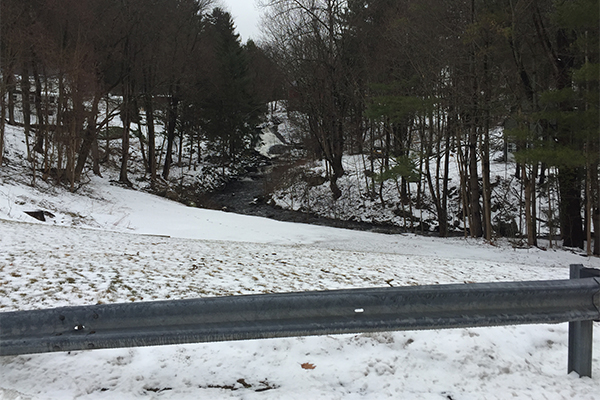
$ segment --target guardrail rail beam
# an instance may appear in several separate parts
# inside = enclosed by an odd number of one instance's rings
[[[61,351],[128,347],[333,334],[473,327],[571,322],[569,338],[569,372],[575,371],[582,376],[591,376],[592,320],[600,320],[600,277],[583,277],[590,271],[572,266],[572,279],[566,280],[435,285],[235,296],[163,301],[95,305],[0,313],[0,356]]]

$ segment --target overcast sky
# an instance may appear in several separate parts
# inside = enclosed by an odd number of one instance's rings
[[[241,39],[244,44],[249,38],[257,40],[259,36],[259,30],[258,26],[260,21],[261,10],[258,8],[256,0],[219,0],[225,9],[230,12],[233,17],[237,31],[241,35]]]

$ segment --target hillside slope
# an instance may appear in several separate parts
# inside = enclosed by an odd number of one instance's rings
[[[575,262],[600,269],[600,260],[560,250],[518,249],[503,239],[492,245],[479,240],[443,239],[411,235],[386,235],[280,222],[222,212],[193,208],[139,191],[113,186],[108,170],[75,193],[40,182],[29,186],[27,171],[18,168],[18,135],[10,136],[8,163],[0,171],[0,312],[63,306],[255,293],[511,280],[565,279],[568,275],[568,265]],[[231,342],[0,357],[0,399],[237,399],[398,399],[599,399],[600,337],[594,338],[594,379],[566,375],[567,345],[567,324],[430,331],[416,331]],[[45,222],[37,221],[24,211],[47,211]]]

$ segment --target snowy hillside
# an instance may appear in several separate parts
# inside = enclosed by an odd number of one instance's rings
[[[259,293],[349,288],[494,281],[566,279],[571,262],[600,269],[600,260],[561,250],[519,249],[500,239],[493,246],[480,240],[442,239],[409,235],[386,235],[288,223],[189,207],[141,192],[112,185],[110,170],[103,173],[104,178],[90,177],[89,185],[74,193],[38,182],[35,187],[24,184],[26,173],[19,169],[20,130],[9,128],[7,163],[0,168],[0,312],[77,305]],[[593,355],[594,379],[567,375],[567,324],[428,331],[415,331],[246,341],[0,357],[0,399],[326,399],[600,399],[600,336],[596,333]],[[45,222],[38,221],[24,212],[46,210]]]

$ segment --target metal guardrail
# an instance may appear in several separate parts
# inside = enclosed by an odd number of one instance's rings
[[[591,320],[600,320],[600,278],[590,277],[578,279],[549,281],[506,282],[423,286],[235,296],[181,300],[98,305],[0,313],[0,356],[61,351],[144,346],[266,338],[401,330],[411,330],[527,324],[590,321],[590,326],[582,329],[586,332],[592,329]],[[589,338],[589,356],[581,348],[575,351],[582,360],[573,364],[573,369],[583,375],[580,365],[587,365],[589,357],[590,370],[587,376],[591,376],[591,332]],[[572,346],[578,349],[579,337],[574,336]]]
[[[568,365],[568,373],[575,371],[581,376],[591,377],[592,373],[592,358],[593,336],[593,320],[581,320],[579,321],[570,321],[569,326]],[[576,280],[594,278],[600,283],[600,270],[597,269],[585,268],[581,265],[570,265],[570,279]],[[593,300],[596,308],[600,310],[600,294],[595,294]],[[598,317],[594,319],[598,322]]]

